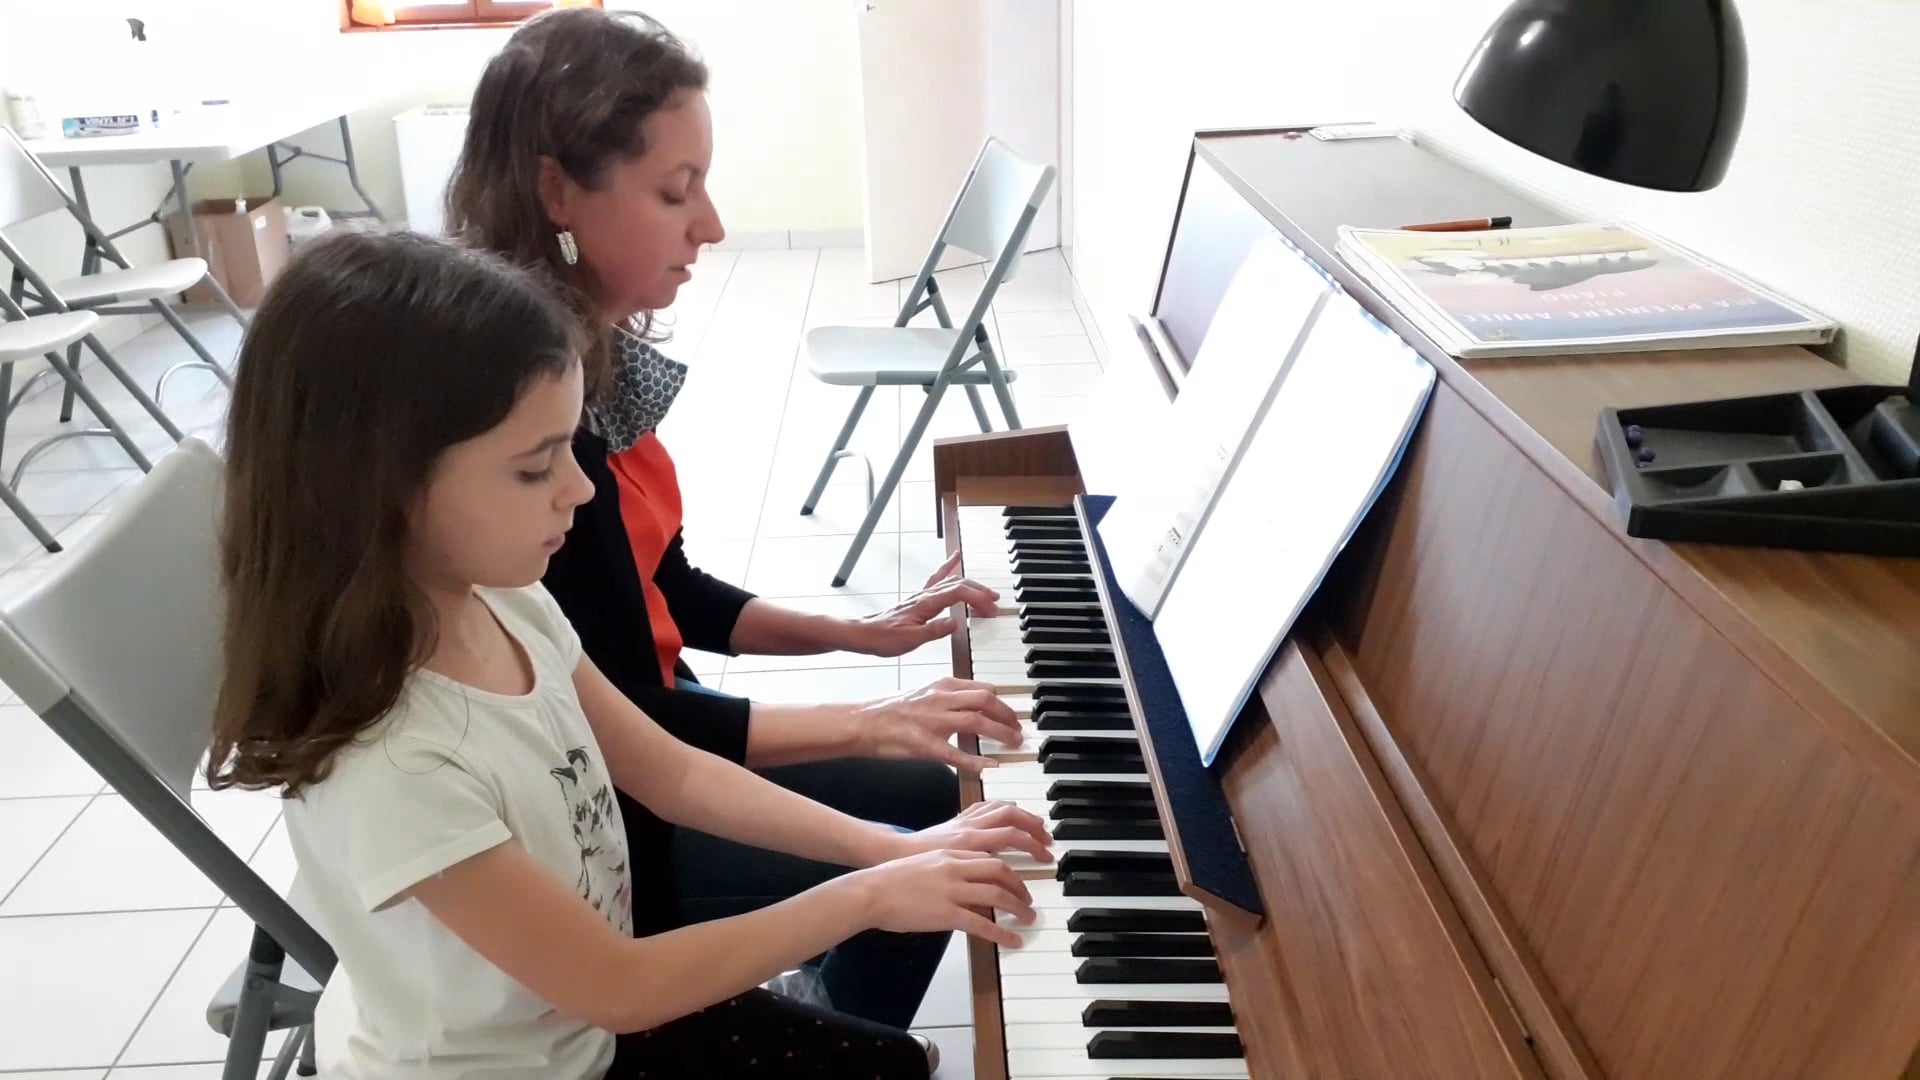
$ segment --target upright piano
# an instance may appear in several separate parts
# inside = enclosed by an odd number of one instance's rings
[[[1333,255],[1338,228],[1511,214],[1517,226],[1557,223],[1555,212],[1434,152],[1397,138],[1326,142],[1279,130],[1198,134],[1151,316],[1153,349],[1115,342],[1111,364],[1150,364],[1168,398],[1175,394],[1234,267],[1263,230],[1276,230],[1435,366],[1439,379],[1402,465],[1265,671],[1211,772],[1231,819],[1214,825],[1249,869],[1260,901],[1245,912],[1200,887],[1162,775],[1167,755],[1195,752],[1153,736],[1127,650],[1113,648],[1117,600],[1090,560],[1088,476],[1098,471],[1072,425],[939,440],[934,451],[938,508],[948,549],[1004,592],[999,616],[967,619],[952,643],[955,672],[992,681],[1026,718],[1027,740],[964,790],[964,799],[1013,798],[1052,821],[1060,865],[1023,864],[1043,912],[1018,951],[970,942],[978,1079],[1213,1077],[1888,1078],[1920,1076],[1920,561],[1643,540],[1626,536],[1592,443],[1599,409],[1857,382],[1841,367],[1797,347],[1462,362],[1449,357]]]

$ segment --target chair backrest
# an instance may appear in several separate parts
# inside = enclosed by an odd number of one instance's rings
[[[1017,268],[1026,232],[1025,228],[1044,200],[1057,172],[1052,165],[1037,165],[1016,155],[1005,143],[990,135],[985,142],[957,196],[939,238],[942,243],[993,261],[1002,268],[994,284],[1010,279]],[[1003,258],[1012,246],[1011,256]]]
[[[98,721],[151,773],[185,799],[210,739],[214,700],[219,683],[223,609],[217,569],[218,520],[222,504],[224,465],[216,450],[196,439],[187,439],[164,457],[81,550],[61,556],[44,582],[0,612],[0,621],[18,640],[0,643],[0,674],[42,715],[61,698],[76,695],[97,714]],[[10,656],[20,644],[29,653]]]
[[[193,776],[209,745],[214,704],[222,676],[223,593],[218,572],[218,533],[224,495],[224,461],[206,442],[188,437],[162,458],[81,549],[62,555],[46,579],[0,611],[0,678],[154,827],[319,981],[329,977],[335,957],[320,935],[207,826],[190,806]]]
[[[68,208],[64,192],[10,128],[0,125],[0,230],[24,221]]]

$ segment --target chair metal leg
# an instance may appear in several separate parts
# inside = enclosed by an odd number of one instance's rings
[[[275,1000],[273,990],[280,980],[285,959],[285,950],[264,930],[255,926],[250,949],[246,975],[232,1022],[223,1080],[256,1080],[262,1058],[266,1039],[272,1023]]]
[[[21,522],[44,548],[50,552],[59,552],[63,548],[33,513],[29,510],[10,486],[0,483],[0,500]]]
[[[232,381],[225,368],[197,336],[187,326],[170,304],[164,300],[156,298],[150,303],[182,338],[200,359],[200,364],[213,371],[225,385],[231,387]],[[190,364],[174,366],[194,366]]]
[[[833,445],[800,512],[803,517],[813,513],[829,482],[835,466],[846,455],[845,450],[857,425],[875,390],[874,386],[867,386],[862,388]]]
[[[911,457],[937,409],[947,385],[943,379],[930,387],[925,400],[879,488],[877,496],[871,499],[865,516],[832,582],[835,588],[844,587],[875,528],[879,518],[896,489]]]
[[[303,1027],[294,1030],[284,1041],[267,1074],[267,1080],[285,1080],[293,1071],[311,1027]]]
[[[304,1040],[301,1050],[300,1062],[298,1071],[301,1076],[309,1077],[317,1075],[317,1055],[315,1034],[312,1024],[302,1029],[301,1034]]]
[[[983,336],[978,345],[982,364],[987,373],[1008,425],[1008,430],[1019,430],[1021,426],[1011,392],[1001,367],[990,345]]]
[[[56,353],[48,353],[45,357],[94,415],[143,471],[151,471],[152,465],[123,429],[73,371]],[[110,367],[149,408],[151,412],[158,413],[157,407],[147,400],[137,385],[102,352]],[[177,442],[182,436],[167,420],[163,425]],[[90,334],[86,340],[99,347]]]
[[[80,359],[80,343],[76,342],[69,346],[67,350],[68,364],[74,375],[63,390],[62,405],[58,420],[63,423],[71,422],[75,395],[74,381],[78,379]]]
[[[152,417],[167,434],[177,442],[184,438],[184,434],[111,354],[95,335],[89,334],[83,340],[89,349],[128,390],[138,404]],[[71,371],[63,373],[71,388],[83,398],[101,421],[111,427],[119,428],[102,414],[97,403]],[[132,444],[125,442],[130,449]]]
[[[971,384],[966,384],[965,389],[971,404],[981,431],[985,433],[990,433],[994,430],[990,416],[987,412],[977,387]]]

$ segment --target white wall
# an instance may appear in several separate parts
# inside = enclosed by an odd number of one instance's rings
[[[610,0],[608,7],[645,10],[695,47],[711,68],[710,99],[715,121],[716,149],[711,184],[729,229],[738,234],[777,229],[852,229],[861,223],[858,153],[857,56],[853,3],[844,0]],[[396,216],[404,206],[391,117],[420,103],[466,103],[484,62],[508,39],[509,31],[491,29],[339,34],[337,0],[270,0],[246,17],[275,28],[261,36],[335,50],[338,64],[387,88],[377,106],[354,113],[351,124],[366,186],[383,208]],[[345,208],[354,202],[340,170],[302,164],[287,174],[291,200]],[[312,136],[323,153],[336,144],[332,131]],[[222,0],[171,0],[175,3],[228,8]]]
[[[1108,342],[1127,340],[1126,314],[1149,305],[1191,135],[1195,128],[1369,119],[1396,121],[1478,166],[1591,214],[1632,220],[1739,269],[1841,321],[1847,330],[1845,361],[1865,379],[1904,380],[1920,321],[1920,68],[1912,60],[1920,34],[1920,5],[1903,0],[1739,0],[1749,42],[1750,88],[1743,135],[1726,182],[1712,192],[1690,195],[1648,192],[1598,181],[1532,157],[1485,132],[1452,105],[1450,91],[1460,63],[1505,0],[1375,0],[1345,6],[1192,0],[1175,10],[1146,0],[1083,0],[1072,12],[1073,265]]]
[[[711,97],[716,129],[716,157],[712,183],[729,228],[737,233],[776,229],[858,229],[860,212],[855,0],[609,0],[609,7],[645,10],[692,44],[712,68]],[[189,57],[181,66],[231,75],[240,83],[262,71],[275,78],[308,65],[332,67],[341,77],[368,79],[374,106],[352,113],[351,126],[366,188],[391,216],[404,208],[391,117],[425,102],[466,102],[483,64],[507,39],[507,30],[477,29],[342,34],[337,0],[63,0],[61,16],[136,13],[148,22],[150,42],[184,42]],[[356,204],[340,169],[301,161],[286,172],[287,202],[347,208]],[[238,167],[196,169],[194,189],[208,194],[241,186],[262,191],[268,183],[264,160],[258,153]],[[41,48],[51,40],[10,7],[16,0],[0,0],[0,47]],[[321,153],[338,154],[336,130],[329,125],[299,140]]]

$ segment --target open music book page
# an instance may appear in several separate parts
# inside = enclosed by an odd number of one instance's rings
[[[1276,235],[1264,237],[1252,248],[1224,295],[1163,430],[1136,432],[1136,466],[1124,479],[1099,529],[1118,583],[1131,602],[1152,619],[1206,520],[1217,493],[1241,455],[1249,433],[1266,406],[1318,303],[1331,293],[1331,286],[1309,262]]]
[[[1154,620],[1154,628],[1204,762],[1211,763],[1254,686],[1334,560],[1390,478],[1430,395],[1435,373],[1429,363],[1342,293],[1325,302],[1220,496]]]

